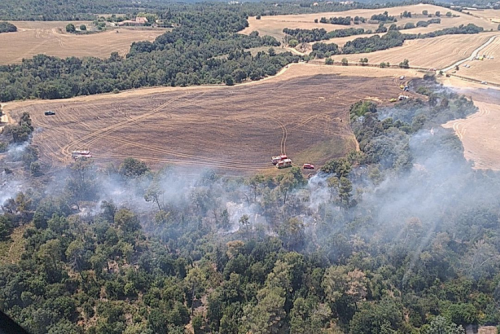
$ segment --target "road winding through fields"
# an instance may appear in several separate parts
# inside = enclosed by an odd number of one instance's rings
[[[459,66],[465,62],[470,61],[476,58],[480,51],[482,50],[492,43],[497,37],[498,36],[492,36],[490,39],[473,51],[471,55],[470,56],[455,63],[441,70],[446,73],[448,71],[455,68],[457,66]]]

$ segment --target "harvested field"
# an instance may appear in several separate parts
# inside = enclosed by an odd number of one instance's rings
[[[240,173],[273,170],[270,160],[271,155],[286,153],[298,164],[310,162],[320,165],[330,158],[339,157],[356,148],[356,143],[348,123],[348,108],[354,102],[361,99],[386,101],[400,93],[396,77],[399,73],[388,70],[383,78],[357,76],[353,77],[334,75],[311,75],[312,66],[296,66],[309,74],[305,77],[299,76],[285,80],[286,73],[269,82],[231,87],[212,87],[180,89],[145,90],[122,94],[79,98],[53,102],[38,101],[9,104],[6,108],[15,119],[24,111],[30,112],[34,124],[38,129],[34,137],[34,144],[40,148],[42,162],[49,164],[65,164],[71,161],[71,151],[78,149],[91,149],[97,163],[119,162],[128,156],[138,158],[152,165],[169,163],[190,166],[215,168]],[[44,110],[56,111],[56,116],[47,117],[43,115]]]
[[[487,169],[500,170],[500,90],[479,88],[456,88],[458,92],[470,97],[474,100],[474,104],[479,108],[478,112],[462,120],[451,121],[442,126],[446,128],[452,128],[463,143],[465,158],[474,162],[474,168],[479,169]]]
[[[422,15],[422,11],[426,10],[435,17],[434,14],[437,10],[441,12],[441,24],[432,24],[425,28],[419,28],[404,30],[402,32],[415,33],[423,33],[443,29],[449,27],[454,27],[463,24],[473,23],[488,30],[491,29],[496,30],[498,25],[486,19],[464,14],[453,10],[438,6],[426,4],[413,5],[389,8],[373,9],[359,9],[340,12],[332,12],[308,14],[267,16],[262,16],[259,21],[254,17],[249,17],[249,27],[245,28],[241,33],[248,34],[254,31],[258,31],[262,35],[270,35],[276,37],[279,41],[284,35],[283,28],[297,28],[306,29],[323,28],[328,31],[343,29],[350,27],[357,27],[375,30],[379,24],[363,24],[350,26],[314,23],[314,19],[319,19],[322,17],[349,16],[353,17],[358,16],[364,17],[368,19],[375,14],[380,14],[386,11],[392,16],[396,16],[398,20],[397,25],[402,26],[409,22],[416,23],[422,20],[429,20],[427,16]],[[412,12],[412,18],[400,18],[399,14],[405,11]],[[449,11],[460,17],[446,17],[445,14]],[[360,36],[351,36],[352,40]]]
[[[457,74],[475,79],[482,80],[488,82],[500,84],[500,33],[496,39],[490,44],[480,51],[480,56],[485,55],[488,57],[483,60],[477,60],[469,61],[463,64]],[[470,69],[463,66],[463,65],[469,65]],[[494,59],[490,59],[491,56]]]
[[[481,18],[498,23],[500,23],[500,10],[490,9],[485,9],[487,10],[469,11],[471,15],[477,17]]]
[[[361,58],[368,57],[369,63],[378,64],[382,62],[388,62],[392,64],[398,64],[405,59],[409,60],[411,66],[434,68],[443,68],[450,65],[459,60],[469,57],[474,50],[486,42],[492,36],[498,34],[498,32],[489,32],[475,35],[450,35],[431,38],[405,41],[403,46],[375,52],[347,55],[336,55],[332,57],[335,61],[339,61],[344,57],[353,62],[357,62]]]
[[[58,21],[54,22],[22,21],[12,21],[18,28],[18,32],[14,33],[6,33],[0,34],[0,45],[3,45],[0,55],[0,65],[15,63],[21,62],[23,58],[30,58],[38,54],[44,54],[53,56],[64,57],[74,56],[79,57],[91,56],[103,58],[109,57],[112,52],[117,52],[124,56],[129,50],[132,42],[146,40],[152,41],[158,36],[164,33],[166,29],[151,30],[153,29],[139,29],[121,28],[104,32],[84,35],[78,35],[66,33],[65,28],[69,22]],[[92,22],[85,22],[77,21],[72,23],[78,26],[82,24],[88,25]]]

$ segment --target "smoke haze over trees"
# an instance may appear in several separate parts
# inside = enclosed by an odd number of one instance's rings
[[[99,169],[90,161],[79,160],[39,187],[32,186],[18,173],[0,175],[6,186],[1,188],[0,197],[11,197],[1,207],[0,238],[22,240],[24,249],[18,262],[0,265],[0,308],[33,333],[85,332],[94,333],[130,333],[181,332],[188,323],[198,332],[319,333],[327,329],[348,333],[433,333],[440,328],[450,333],[464,333],[462,327],[469,324],[499,325],[499,261],[500,176],[494,172],[473,170],[463,156],[463,147],[455,134],[439,126],[450,119],[463,118],[477,110],[470,100],[424,81],[417,81],[412,88],[425,87],[430,98],[410,99],[384,109],[366,101],[354,104],[350,109],[351,126],[362,150],[326,164],[319,173],[307,181],[297,167],[274,177],[257,175],[246,179],[220,176],[208,170],[189,175],[172,166],[153,172],[136,159],[128,159],[119,166]],[[22,229],[21,239],[10,233]],[[9,152],[19,147],[11,142]],[[20,187],[9,187],[16,181]]]

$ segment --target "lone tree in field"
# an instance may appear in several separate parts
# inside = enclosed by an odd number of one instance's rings
[[[427,16],[428,15],[428,11],[427,10],[423,10],[422,13],[423,15]]]
[[[408,59],[406,59],[398,65],[400,66],[398,67],[403,68],[409,68],[409,63]]]
[[[333,59],[331,58],[326,58],[325,61],[325,65],[333,65],[334,63]]]
[[[342,66],[348,66],[348,62],[347,58],[344,58],[341,60]]]
[[[74,33],[76,30],[75,26],[73,25],[75,24],[69,23],[66,27],[66,31],[69,33]]]
[[[82,24],[80,27],[81,32],[82,31],[86,31],[87,29],[86,25]]]
[[[366,58],[361,58],[359,62],[360,62],[362,66],[366,66],[364,65],[368,64],[368,59]]]

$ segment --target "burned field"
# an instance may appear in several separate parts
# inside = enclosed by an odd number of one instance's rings
[[[100,164],[113,163],[117,164],[127,157],[139,158],[152,166],[167,164],[179,164],[188,168],[197,167],[218,169],[240,173],[262,171],[273,168],[269,160],[272,155],[285,153],[294,160],[294,166],[308,162],[319,165],[332,158],[342,156],[357,147],[348,122],[349,105],[361,99],[369,99],[384,103],[401,92],[395,77],[374,78],[366,77],[348,77],[333,75],[318,75],[285,80],[231,87],[175,88],[153,93],[144,90],[144,95],[135,92],[51,102],[22,103],[9,112],[16,119],[23,112],[29,112],[37,129],[32,142],[39,148],[41,161],[48,165],[58,165],[70,163],[72,150],[90,150],[96,163]],[[55,115],[50,116],[44,115],[47,110],[55,111]]]

